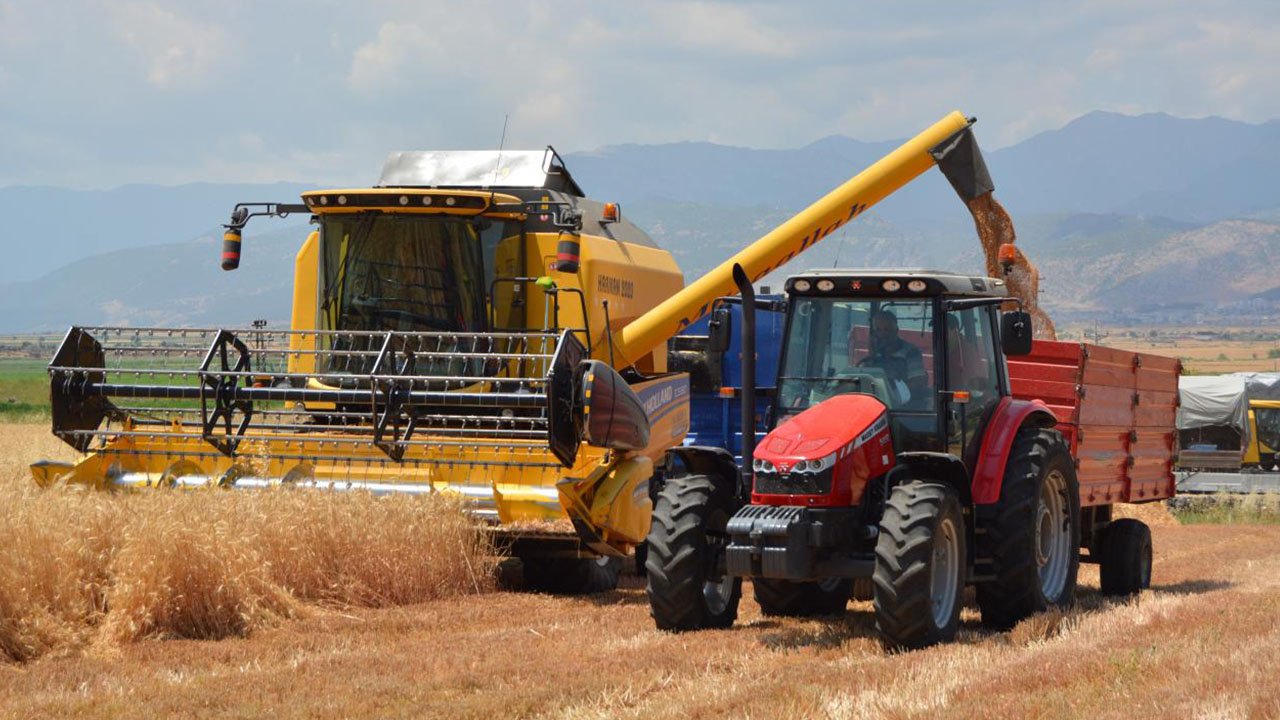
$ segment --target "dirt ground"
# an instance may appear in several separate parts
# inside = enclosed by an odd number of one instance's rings
[[[1101,599],[1095,566],[1083,565],[1077,609],[1032,617],[1007,634],[986,632],[967,608],[959,642],[909,654],[885,655],[875,638],[869,603],[853,603],[843,617],[809,620],[765,618],[747,593],[735,629],[675,635],[653,630],[640,577],[627,576],[617,592],[574,599],[505,591],[384,610],[328,610],[240,638],[217,641],[158,640],[99,647],[21,664],[0,664],[0,717],[457,717],[642,718],[1083,717],[1280,718],[1280,526],[1180,526],[1155,506],[1141,511],[1153,526],[1156,553],[1152,589],[1131,602]]]

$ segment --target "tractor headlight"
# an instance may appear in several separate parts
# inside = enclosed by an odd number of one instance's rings
[[[821,458],[798,462],[793,469],[794,472],[801,472],[815,474],[828,470],[834,467],[836,459],[836,453],[832,453]]]
[[[770,461],[758,458],[754,458],[753,461],[753,470],[760,472],[765,472],[772,473],[776,472],[776,468]]]

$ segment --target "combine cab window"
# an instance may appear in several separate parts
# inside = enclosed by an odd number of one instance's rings
[[[484,257],[486,249],[491,253],[492,244],[482,244],[479,229],[471,221],[436,218],[395,216],[372,213],[324,218],[322,225],[324,287],[321,308],[324,327],[335,330],[368,331],[437,331],[480,332],[487,329],[485,307],[486,265],[492,265],[493,259]]]
[[[1259,408],[1254,409],[1258,438],[1260,442],[1270,450],[1280,450],[1280,408]]]

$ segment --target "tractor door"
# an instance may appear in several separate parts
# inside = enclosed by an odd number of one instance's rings
[[[981,306],[946,311],[945,316],[944,361],[941,365],[944,373],[944,411],[946,419],[948,452],[962,458],[969,469],[973,471],[984,430],[991,415],[1001,399],[1002,370],[996,336],[993,327],[993,306]]]

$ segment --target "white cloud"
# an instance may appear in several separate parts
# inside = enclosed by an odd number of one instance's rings
[[[350,89],[362,93],[374,93],[386,90],[395,90],[412,86],[413,64],[426,65],[438,44],[439,39],[421,28],[417,23],[395,22],[382,23],[375,40],[356,49],[347,76],[347,84]]]
[[[159,89],[189,88],[203,84],[215,75],[233,51],[228,34],[215,24],[201,23],[181,16],[157,3],[129,2],[107,6],[116,35],[131,49],[144,68],[147,82]]]
[[[927,12],[900,4],[851,4],[844,0],[814,0],[803,7],[776,1],[603,3],[593,0],[473,0],[469,3],[386,0],[371,4],[326,4],[324,12],[300,11],[297,5],[230,0],[164,4],[158,0],[69,0],[53,3],[0,0],[0,115],[11,134],[0,142],[0,184],[64,181],[105,187],[129,181],[371,178],[388,149],[492,147],[509,112],[508,147],[554,144],[564,152],[617,143],[703,140],[757,147],[795,147],[834,133],[869,140],[907,137],[953,108],[977,115],[984,146],[992,149],[1024,139],[1094,109],[1263,120],[1280,116],[1280,6],[1257,0],[1085,0],[1080,3],[934,6]]]
[[[661,33],[673,40],[675,45],[690,49],[704,49],[730,56],[751,55],[769,58],[791,57],[796,49],[796,38],[763,20],[752,12],[753,6],[730,3],[695,2],[691,3],[665,3],[654,10],[652,16]]]

